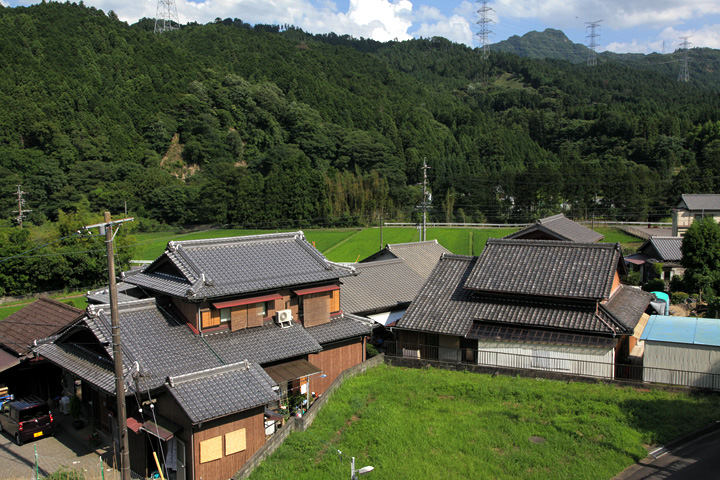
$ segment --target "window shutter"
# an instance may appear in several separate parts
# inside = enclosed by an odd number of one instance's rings
[[[247,328],[247,305],[242,305],[244,306],[233,307],[231,313],[231,330],[234,331]]]
[[[333,290],[332,292],[331,290],[330,303],[330,312],[334,313],[340,311],[340,290]]]
[[[202,324],[203,329],[207,328],[211,328],[220,325],[220,314],[219,310],[206,310],[201,312]]]

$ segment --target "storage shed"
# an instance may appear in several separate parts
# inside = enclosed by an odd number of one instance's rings
[[[643,377],[644,381],[720,390],[720,319],[652,315],[641,337],[645,344]]]

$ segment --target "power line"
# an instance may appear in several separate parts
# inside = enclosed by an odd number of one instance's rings
[[[174,30],[180,27],[175,0],[158,0],[157,4],[154,33],[161,33]]]

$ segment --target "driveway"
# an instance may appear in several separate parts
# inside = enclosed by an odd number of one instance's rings
[[[115,472],[104,461],[101,466],[100,459],[112,457],[112,447],[107,438],[103,438],[99,447],[91,447],[90,442],[86,439],[92,432],[92,428],[88,426],[76,431],[72,426],[70,417],[59,413],[53,414],[56,422],[56,433],[54,437],[46,437],[18,446],[7,433],[0,434],[0,479],[34,479],[35,461],[36,450],[37,454],[40,476],[45,476],[62,468],[66,470],[79,470],[83,472],[87,480],[102,479],[102,473],[101,468],[105,468],[105,478],[113,478]]]

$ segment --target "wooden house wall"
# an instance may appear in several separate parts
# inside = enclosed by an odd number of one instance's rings
[[[609,378],[614,378],[614,347],[603,348],[593,347],[581,347],[558,345],[521,343],[492,341],[478,341],[478,364],[485,365],[504,366],[512,368],[531,369],[539,369],[564,373]]]
[[[645,340],[643,379],[645,381],[705,388],[720,389],[720,347],[701,345],[685,344]]]
[[[192,478],[199,479],[224,479],[231,478],[265,442],[264,413],[264,406],[253,409],[202,424],[199,430],[194,431],[192,447],[192,463],[194,470]],[[222,437],[222,458],[204,463],[200,463],[201,459],[200,454],[201,442],[212,439],[218,437]],[[226,441],[226,435],[240,429],[245,429],[245,435],[246,449],[240,452],[225,455]],[[191,465],[190,457],[188,453],[188,464]]]
[[[308,295],[303,297],[303,325],[307,328],[327,323],[330,321],[330,292],[323,292],[319,294]]]
[[[310,380],[310,390],[318,395],[323,394],[332,382],[346,369],[364,361],[364,339],[357,338],[348,341],[331,345],[323,345],[323,351],[316,354],[308,354],[308,361],[312,364],[322,369],[325,375],[325,379],[319,376],[312,376]]]
[[[191,303],[183,301],[182,298],[175,297],[171,297],[171,301],[174,307],[180,312],[183,317],[183,320],[192,325],[197,329],[198,327],[198,305],[195,303]]]

